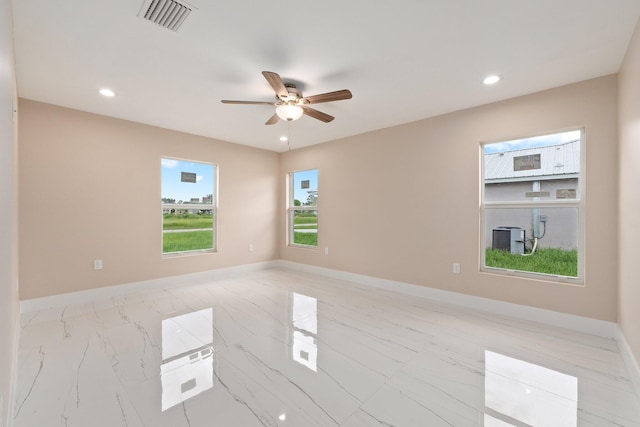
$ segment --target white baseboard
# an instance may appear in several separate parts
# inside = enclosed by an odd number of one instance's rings
[[[21,327],[20,317],[18,314],[15,324],[12,353],[12,363],[10,383],[10,387],[7,405],[7,414],[5,414],[6,424],[7,427],[13,427],[13,420],[15,408],[16,388],[17,385],[18,371],[19,340]]]
[[[325,268],[283,260],[276,261],[278,266],[294,270],[318,274],[337,279],[386,290],[474,309],[500,315],[532,321],[553,326],[563,325],[564,328],[612,339],[616,339],[616,323],[563,313],[485,298],[411,284]]]
[[[63,307],[67,305],[87,303],[95,300],[116,297],[146,291],[172,287],[193,285],[213,280],[218,280],[278,266],[278,260],[262,262],[229,267],[201,272],[155,279],[80,291],[25,300],[20,302],[20,313],[26,313],[51,308]]]
[[[629,376],[635,387],[636,392],[640,398],[640,366],[627,342],[623,332],[617,324],[616,329],[617,334],[616,339],[621,355],[629,372]]]
[[[202,272],[137,282],[20,301],[20,313],[31,312],[49,308],[62,307],[71,304],[80,304],[100,299],[116,297],[140,292],[171,287],[193,285],[213,280],[219,280],[270,268],[281,268],[321,275],[367,287],[371,287],[474,309],[554,326],[561,325],[565,328],[616,340],[625,364],[628,368],[631,379],[640,397],[640,368],[622,332],[616,323],[500,301],[407,283],[325,268],[283,260],[277,260],[230,267]],[[12,427],[19,341],[20,322],[17,321],[13,348],[13,361],[11,387],[8,404],[7,427]]]
[[[363,286],[376,288],[492,313],[536,322],[553,326],[561,325],[565,328],[616,340],[633,384],[640,397],[640,368],[622,332],[616,323],[500,301],[407,283],[325,268],[283,260],[275,260],[177,276],[156,279],[63,294],[20,301],[20,312],[25,313],[50,308],[61,307],[71,304],[85,303],[98,299],[108,298],[170,287],[193,285],[213,280],[219,280],[270,268],[281,268],[321,275]],[[13,363],[11,389],[8,405],[7,426],[12,427],[16,378],[17,378],[17,363],[20,322],[17,321],[13,352]]]
[[[317,274],[357,284],[405,294],[507,316],[533,321],[554,326],[561,325],[565,328],[609,338],[617,338],[617,328],[615,323],[500,301],[391,280],[325,268],[283,260],[270,261],[236,266],[183,275],[155,279],[62,294],[20,301],[20,312],[25,313],[50,308],[63,307],[70,304],[78,304],[150,290],[189,285],[236,276],[260,270],[278,267]]]
[[[105,287],[20,301],[20,313],[31,312],[49,308],[63,307],[70,304],[79,304],[101,299],[125,295],[143,291],[195,284],[232,277],[260,270],[278,267],[318,274],[340,280],[428,299],[501,315],[533,321],[554,326],[561,325],[565,328],[598,336],[615,339],[619,336],[616,323],[495,300],[412,284],[330,269],[283,260],[270,261],[236,266],[202,272]]]

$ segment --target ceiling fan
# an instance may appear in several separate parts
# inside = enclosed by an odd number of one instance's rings
[[[352,93],[348,90],[342,90],[304,97],[294,84],[288,83],[284,83],[281,78],[277,73],[267,71],[263,71],[262,74],[275,92],[276,102],[248,101],[222,100],[221,102],[227,104],[270,105],[276,107],[276,112],[267,120],[266,125],[272,125],[276,123],[281,119],[288,121],[298,120],[303,114],[326,123],[333,121],[334,117],[330,115],[309,107],[309,105],[348,99],[352,99]]]

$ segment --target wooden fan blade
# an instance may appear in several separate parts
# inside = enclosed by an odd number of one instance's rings
[[[319,111],[305,106],[301,106],[305,115],[327,123],[333,121],[334,117],[325,113]]]
[[[279,98],[285,98],[289,95],[287,90],[281,78],[277,73],[267,71],[263,71],[262,74],[274,90]]]
[[[247,101],[227,100],[221,100],[222,103],[227,104],[234,104],[255,105],[270,105],[272,106],[276,104],[273,102],[252,101]]]
[[[271,125],[276,124],[279,120],[279,116],[275,113],[265,122],[265,125]]]
[[[332,92],[315,95],[303,98],[302,102],[310,104],[315,104],[334,101],[343,100],[352,98],[352,94],[349,90],[341,90]]]

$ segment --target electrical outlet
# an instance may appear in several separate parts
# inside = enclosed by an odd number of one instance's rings
[[[97,259],[93,260],[93,269],[96,270],[100,270],[103,268],[102,261],[101,259]]]
[[[253,252],[254,250],[254,246],[253,244],[249,244],[248,247],[249,252]]]
[[[460,264],[458,263],[453,263],[453,273],[458,274],[460,273]]]
[[[329,248],[327,247],[325,247],[324,254],[327,255],[329,254]]]

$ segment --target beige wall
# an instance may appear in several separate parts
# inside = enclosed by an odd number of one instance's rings
[[[288,171],[312,168],[319,168],[319,248],[315,250],[287,247],[281,234],[280,254],[283,259],[490,298],[610,321],[616,321],[617,303],[617,106],[617,76],[608,76],[539,93],[289,152],[282,154],[281,175],[283,182]],[[582,126],[586,128],[586,260],[585,287],[579,287],[479,272],[479,143],[532,135]],[[453,275],[453,262],[461,263],[461,274]],[[329,247],[329,255],[324,255],[324,247]],[[283,212],[280,227],[285,227]]]
[[[18,210],[17,127],[14,123],[14,109],[17,105],[13,45],[12,16],[10,0],[0,0],[0,199],[2,208],[0,210],[0,405],[0,426],[7,424],[10,418],[9,409],[9,398],[13,360],[13,349],[16,338],[15,334],[19,311],[17,286],[18,282]]]
[[[20,142],[20,276],[23,299],[281,258],[299,262],[391,279],[611,321],[617,320],[617,77],[609,76],[522,97],[294,151],[279,154],[21,99]],[[586,270],[584,287],[479,273],[479,142],[512,138],[582,126],[586,128]],[[218,163],[220,175],[219,253],[162,260],[159,206],[160,176],[159,163],[162,155]],[[287,171],[318,168],[320,184],[320,250],[286,247],[284,237],[284,182]],[[103,259],[104,270],[92,270],[92,259]],[[452,262],[462,263],[462,274],[451,274]],[[247,244],[255,244],[256,252],[248,253]]]
[[[27,100],[20,100],[19,192],[20,220],[20,298],[25,299],[208,270],[275,259],[278,255],[276,242],[278,233],[277,198],[279,156],[275,153]],[[160,161],[163,156],[210,162],[219,165],[218,253],[162,259],[161,252]],[[93,259],[103,259],[103,270],[93,271]],[[248,252],[248,244],[254,244],[254,252]]]
[[[640,364],[640,251],[639,247],[640,237],[640,71],[640,22],[631,41],[619,75],[619,121],[620,125],[619,184],[620,209],[619,232],[619,324],[637,360]]]

